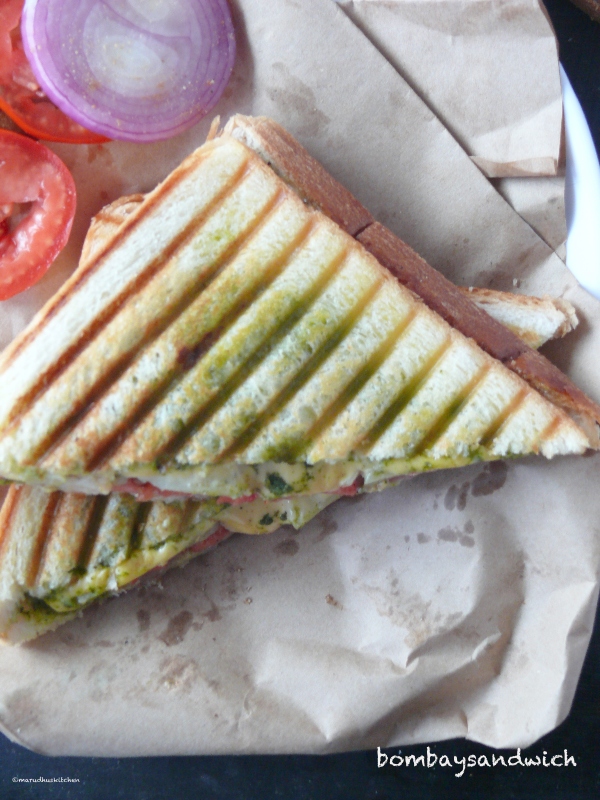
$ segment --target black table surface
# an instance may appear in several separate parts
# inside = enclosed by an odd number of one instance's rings
[[[458,739],[430,745],[430,764],[434,755],[458,759],[458,766],[378,767],[377,752],[368,751],[328,756],[161,757],[121,759],[47,757],[32,753],[0,736],[0,800],[78,800],[85,797],[100,800],[158,800],[164,798],[214,800],[265,800],[269,798],[343,800],[382,800],[424,798],[498,797],[504,800],[537,798],[600,799],[600,625],[597,620],[571,713],[563,724],[522,753],[522,759],[540,757],[541,766],[485,766],[485,760],[515,757],[515,751],[497,751]],[[600,152],[600,27],[567,0],[545,0],[560,43],[561,60],[585,112],[598,151]],[[564,767],[544,767],[543,762],[564,752],[575,761]],[[402,748],[402,755],[427,756],[427,745]],[[461,758],[480,758],[483,765],[470,768],[466,765],[462,776]],[[15,778],[47,779],[36,783],[14,782]],[[386,751],[386,756],[398,755],[398,748]],[[63,782],[48,782],[53,778],[62,778]]]

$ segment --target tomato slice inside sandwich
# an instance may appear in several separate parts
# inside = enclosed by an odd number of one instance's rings
[[[45,146],[22,135],[0,130],[0,300],[6,300],[37,282],[43,275],[67,242],[75,213],[76,191],[72,176],[61,160]]]

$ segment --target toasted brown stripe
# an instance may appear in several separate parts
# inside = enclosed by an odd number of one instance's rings
[[[422,367],[386,409],[378,420],[364,436],[356,450],[360,453],[366,454],[371,450],[378,440],[392,424],[400,413],[417,393],[422,385],[451,346],[453,340],[449,337],[435,350]]]
[[[254,138],[258,137],[262,148],[260,154],[277,174],[297,191],[304,201],[317,208],[339,225],[342,229],[353,236],[374,221],[372,216],[345,187],[334,179],[321,164],[304,149],[287,130],[269,118],[263,117],[250,118],[236,117],[235,121],[244,129],[244,122],[248,121]]]
[[[415,446],[412,455],[418,455],[426,451],[433,446],[444,433],[468,402],[475,392],[490,370],[490,365],[486,364],[478,371],[468,384],[452,402],[449,409],[443,412],[440,418],[425,435],[423,439]]]
[[[65,495],[57,490],[49,495],[49,500],[47,505],[39,528],[37,537],[36,548],[30,563],[27,581],[27,586],[33,586],[43,562],[43,555],[50,536],[54,520]]]
[[[551,438],[562,423],[563,421],[557,413],[552,420],[540,434],[537,441],[537,449],[539,449],[539,446],[546,440]]]
[[[109,247],[102,249],[91,261],[79,265],[73,274],[52,298],[45,307],[44,317],[28,335],[17,337],[5,350],[2,354],[4,367],[8,366],[14,359],[47,324],[50,319],[54,316],[70,295],[82,285],[98,267],[99,262],[108,250],[118,246],[139,217],[139,208],[137,213],[128,218],[115,239],[111,240]],[[143,214],[158,203],[164,194],[168,194],[176,184],[182,181],[193,167],[191,163],[187,170],[176,170],[168,176],[162,184],[149,194],[144,196],[144,202],[139,205],[144,208]]]
[[[480,444],[488,449],[493,441],[503,428],[507,422],[518,409],[524,401],[528,394],[528,391],[524,386],[517,394],[500,415],[497,416],[490,426],[481,437]]]
[[[129,558],[135,550],[139,549],[142,541],[144,527],[152,508],[152,502],[139,503],[136,510],[135,517],[132,527],[127,556]]]
[[[110,458],[132,432],[155,407],[173,388],[189,369],[193,367],[224,333],[232,327],[246,310],[271,284],[285,267],[295,251],[305,243],[316,226],[313,219],[309,219],[306,224],[265,274],[265,280],[248,293],[240,297],[236,307],[230,311],[226,319],[226,324],[219,326],[217,330],[209,332],[193,349],[180,353],[177,369],[168,374],[163,382],[148,396],[141,402],[131,416],[122,420],[119,426],[108,439],[100,443],[94,455],[85,466],[89,472],[98,468]],[[216,401],[209,405],[212,409],[215,402],[222,403],[227,399],[224,389]],[[258,227],[258,222],[244,238],[244,242],[248,240]],[[276,201],[260,221],[264,222],[275,206]],[[177,439],[185,438],[186,427]]]
[[[197,413],[194,418],[159,455],[160,463],[165,463],[187,444],[188,439],[202,427],[228,400],[299,321],[335,276],[338,268],[349,253],[344,249],[332,260],[322,275],[313,285],[307,297],[300,307],[293,310],[266,342],[261,344],[255,352],[241,368],[236,372],[211,401]],[[270,417],[275,415],[285,400],[300,388],[308,377],[323,350],[318,350],[308,363],[257,419],[220,457],[221,461],[237,451],[242,442],[250,442]],[[328,353],[339,342],[335,334],[327,341]]]
[[[381,282],[376,282],[365,292],[340,322],[337,328],[327,340],[315,351],[311,357],[287,385],[273,399],[267,407],[249,426],[230,447],[218,457],[221,462],[231,459],[234,453],[247,448],[260,432],[268,426],[290,399],[294,397],[311,378],[330,355],[349,334],[370,302],[381,288]],[[280,450],[274,460],[293,462],[305,450],[311,440],[312,428],[302,441],[288,445],[286,451]],[[339,264],[346,256],[345,252],[339,259]],[[307,302],[306,309],[311,305]]]
[[[63,440],[88,412],[93,404],[99,400],[119,379],[132,364],[143,350],[147,349],[183,314],[202,292],[206,290],[239,249],[246,244],[267,221],[282,199],[282,193],[278,192],[267,205],[260,216],[241,234],[212,266],[211,270],[171,309],[169,313],[155,319],[154,324],[150,326],[146,337],[122,356],[111,369],[104,374],[99,382],[90,386],[87,394],[81,397],[77,409],[58,427],[51,431],[32,454],[32,462],[42,459],[52,449],[60,445]],[[183,354],[180,361],[183,371],[188,368],[191,359],[200,357],[202,347],[211,345],[216,337],[207,337],[198,348]],[[229,195],[220,195],[219,201],[210,207],[213,212]],[[232,189],[243,179],[243,173],[235,184],[229,184]],[[193,228],[181,246],[194,234]],[[182,371],[172,374],[171,383]],[[123,426],[127,425],[127,420],[123,420]],[[18,425],[18,420],[12,426]],[[95,468],[88,465],[88,469]],[[168,268],[166,261],[164,267]]]
[[[371,356],[365,365],[342,391],[338,397],[308,431],[306,437],[306,442],[299,448],[299,452],[303,452],[309,448],[311,443],[317,440],[326,429],[330,427],[365,385],[382,366],[394,348],[400,338],[415,318],[418,310],[414,307],[406,316],[387,336]]]
[[[87,569],[90,557],[101,527],[103,518],[110,496],[108,495],[99,495],[93,498],[93,508],[90,515],[88,524],[83,539],[81,551],[78,558],[77,566],[82,569]],[[75,582],[78,578],[75,574],[72,581]]]
[[[1,508],[0,509],[0,561],[4,560],[4,550],[10,538],[10,534],[12,527],[12,520],[21,499],[24,487],[20,485],[14,484],[10,486]]]

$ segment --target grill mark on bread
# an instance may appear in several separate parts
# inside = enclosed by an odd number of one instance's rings
[[[283,271],[295,253],[304,246],[318,226],[318,222],[310,216],[296,236],[289,241],[287,246],[271,264],[262,279],[248,292],[242,294],[227,316],[227,324],[220,326],[217,340],[214,336],[215,331],[210,331],[194,348],[195,363],[199,362],[203,356],[227,331],[231,329],[251,304],[271,286],[273,282]],[[124,420],[108,439],[101,443],[93,456],[87,463],[86,468],[92,471],[106,463],[118,449],[134,432],[139,425],[168,394],[191,368],[186,363],[186,359],[177,357],[178,367],[165,377],[161,385],[142,402],[131,416]]]
[[[503,411],[499,413],[491,424],[482,436],[480,442],[482,448],[489,449],[494,440],[501,432],[512,416],[520,407],[525,400],[529,393],[529,389],[524,385],[517,394],[505,407]]]
[[[214,281],[236,255],[256,234],[268,220],[283,199],[283,191],[276,193],[249,226],[222,254],[188,294],[184,295],[167,315],[157,318],[146,336],[119,359],[110,370],[103,374],[102,379],[89,387],[87,394],[81,397],[77,407],[59,426],[48,432],[47,438],[41,441],[37,449],[33,451],[30,462],[32,464],[51,454],[103,396],[119,379],[143,352],[151,348],[156,341],[197,299]],[[183,370],[190,369],[190,359],[198,359],[203,351],[207,349],[214,340],[210,335],[186,352],[180,352],[177,360]],[[229,195],[223,195],[207,217],[218,210]],[[231,187],[231,193],[243,181],[248,171]],[[7,431],[14,429],[18,419]],[[163,267],[168,269],[168,261]]]
[[[415,253],[409,246],[377,222],[367,226],[357,238],[400,282],[420,297],[432,309],[463,335],[474,339],[482,349],[525,380],[533,388],[552,402],[567,411],[578,414],[587,414],[600,425],[600,407],[591,400],[558,369],[542,355],[529,347],[515,334],[478,307],[457,287]]]
[[[49,496],[47,504],[40,524],[38,529],[36,545],[31,558],[26,581],[26,585],[30,587],[34,585],[38,574],[43,564],[43,556],[49,543],[54,521],[58,512],[63,499],[62,493],[58,492],[52,492]]]
[[[58,490],[48,495],[48,504],[45,511],[42,522],[37,529],[43,534],[43,541],[39,560],[35,570],[27,584],[28,588],[33,588],[39,582],[41,573],[43,573],[50,545],[55,528],[54,524],[64,497]],[[49,516],[48,513],[50,502],[55,503]]]
[[[75,575],[88,524],[94,507],[95,498],[79,494],[60,494],[60,502],[56,509],[45,545],[44,551],[33,589],[39,594],[40,590],[45,592],[57,588],[57,580]]]
[[[13,518],[25,487],[13,483],[9,488],[6,496],[0,510],[0,563],[6,564],[6,555],[5,550],[10,540],[10,534],[13,524]]]
[[[526,348],[522,340],[475,305],[461,290],[433,268],[404,242],[379,223],[375,222],[363,231],[358,239],[397,280],[412,291],[454,328],[477,341],[481,348],[498,360],[504,361],[515,357]]]
[[[85,531],[83,538],[82,545],[77,562],[77,568],[81,571],[87,571],[88,566],[91,555],[102,525],[103,519],[110,497],[109,495],[98,495],[93,498],[93,505]],[[81,577],[74,573],[72,583],[76,582]]]
[[[559,415],[555,415],[548,425],[541,431],[537,441],[536,446],[539,450],[539,446],[545,441],[551,439],[552,436],[561,425],[563,421]]]
[[[137,506],[130,534],[126,557],[130,558],[133,553],[140,548],[142,541],[145,526],[152,508],[152,502],[143,502]]]
[[[209,204],[196,215],[177,236],[173,237],[167,246],[145,266],[143,270],[97,315],[88,327],[79,337],[52,365],[19,400],[6,420],[4,430],[11,430],[24,410],[43,395],[46,387],[52,384],[69,365],[116,315],[130,297],[138,293],[169,263],[179,249],[193,236],[199,225],[204,223],[235,188],[257,167],[248,158],[241,165],[230,181],[225,184]],[[60,293],[60,297],[45,311],[43,320],[31,333],[17,340],[18,345],[0,365],[1,369],[5,369],[32,338],[41,334],[43,329],[68,298],[72,297],[88,278],[94,273],[108,253],[117,249],[142,215],[142,221],[149,210],[157,204],[166,190],[156,194],[150,193],[137,209],[124,223],[107,245],[66,283]],[[172,184],[181,183],[193,169],[192,165]]]
[[[289,382],[235,441],[219,455],[218,461],[224,461],[250,446],[253,441],[283,409],[287,403],[314,375],[327,358],[343,341],[356,325],[365,309],[382,286],[383,280],[378,280],[368,288],[338,325],[336,329],[300,369]],[[297,446],[286,446],[274,453],[269,460],[280,460],[291,461],[303,451],[310,439],[310,432],[307,432],[305,442]]]
[[[417,393],[421,387],[452,345],[452,339],[449,337],[430,355],[423,366],[389,405],[371,428],[362,438],[356,449],[360,453],[366,455],[374,446],[378,440],[393,423],[397,417]]]
[[[192,525],[194,515],[200,504],[200,501],[190,500],[185,500],[183,506],[181,516],[178,525],[176,536],[184,534]]]

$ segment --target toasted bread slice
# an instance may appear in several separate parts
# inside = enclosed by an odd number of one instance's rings
[[[130,481],[148,481],[161,490],[208,496],[241,497],[256,493],[265,498],[328,492],[364,479],[367,485],[403,474],[516,455],[578,453],[598,443],[564,409],[600,419],[600,410],[551,365],[541,362],[553,384],[549,389],[538,363],[539,388],[555,397],[552,403],[502,363],[503,359],[526,375],[533,352],[452,287],[487,343],[483,349],[419,300],[411,289],[438,281],[437,305],[450,317],[443,279],[409,250],[403,256],[421,270],[408,289],[397,279],[397,264],[387,269],[336,223],[304,202],[308,192],[290,188],[260,157],[232,135],[222,135],[202,146],[137,206],[109,240],[95,252],[0,359],[0,374],[5,390],[0,398],[0,474],[11,480],[92,493],[128,488]],[[373,222],[365,227],[363,218],[356,233],[387,264],[398,257],[396,238]],[[337,216],[342,224],[352,217],[350,201]],[[488,327],[502,329],[501,346]],[[488,354],[492,345],[503,353],[501,358]]]

